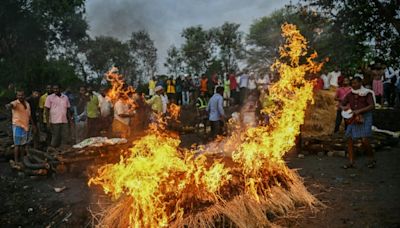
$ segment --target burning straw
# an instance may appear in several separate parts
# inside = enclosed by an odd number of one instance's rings
[[[304,121],[305,111],[313,96],[313,83],[304,79],[306,73],[319,71],[322,65],[314,62],[316,52],[307,58],[306,41],[293,24],[283,24],[282,34],[286,41],[280,49],[281,58],[277,60],[273,66],[280,74],[280,80],[269,89],[274,104],[262,110],[270,116],[270,123],[266,126],[251,127],[234,137],[223,140],[230,145],[236,145],[232,150],[232,158],[211,159],[203,154],[196,157],[194,151],[179,148],[179,139],[156,127],[151,128],[147,135],[134,142],[129,155],[121,158],[119,163],[106,165],[100,168],[96,176],[90,179],[89,184],[98,184],[116,201],[103,214],[98,225],[109,227],[195,227],[223,226],[230,224],[239,227],[250,227],[273,226],[272,218],[283,216],[301,205],[313,209],[321,203],[308,192],[298,174],[287,167],[282,156],[295,145],[295,139]]]

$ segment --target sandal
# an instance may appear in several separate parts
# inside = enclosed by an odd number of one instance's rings
[[[367,165],[367,167],[371,169],[374,168],[375,168],[376,164],[376,160],[374,160],[370,161]]]
[[[344,169],[355,168],[355,164],[353,163],[350,163],[343,165],[342,169],[343,168]]]

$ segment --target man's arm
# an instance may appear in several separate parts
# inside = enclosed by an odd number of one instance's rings
[[[48,126],[50,123],[49,118],[50,120],[49,110],[51,109],[47,107],[45,107],[45,108],[44,112],[45,110],[46,122]]]
[[[14,109],[15,105],[14,106],[14,102],[11,102],[5,105],[6,109]]]
[[[225,119],[225,115],[223,107],[223,98],[222,98],[218,100],[218,111],[220,115],[222,120]]]

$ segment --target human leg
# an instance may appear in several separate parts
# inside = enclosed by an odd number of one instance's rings
[[[341,110],[339,109],[337,109],[336,116],[335,124],[334,133],[337,133],[338,132],[342,121]]]
[[[51,146],[55,148],[60,146],[61,142],[61,125],[59,124],[51,124]]]
[[[350,136],[350,138],[348,138],[348,151],[347,151],[348,153],[349,163],[343,166],[343,168],[347,169],[349,168],[353,168],[354,166],[354,157],[353,144],[353,140]]]

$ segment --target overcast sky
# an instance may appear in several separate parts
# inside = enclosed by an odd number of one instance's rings
[[[166,55],[166,51],[172,43],[179,47],[182,42],[181,33],[183,28],[195,25],[201,25],[205,28],[208,28],[222,25],[226,21],[233,22],[241,24],[241,30],[247,32],[250,25],[256,19],[268,15],[275,10],[281,8],[291,0],[186,0],[86,0],[86,6],[87,18],[90,28],[89,35],[94,36],[104,35],[117,37],[122,40],[127,40],[132,32],[143,29],[147,30],[154,41],[155,45],[158,50],[158,68],[160,73],[166,73],[163,65]]]

